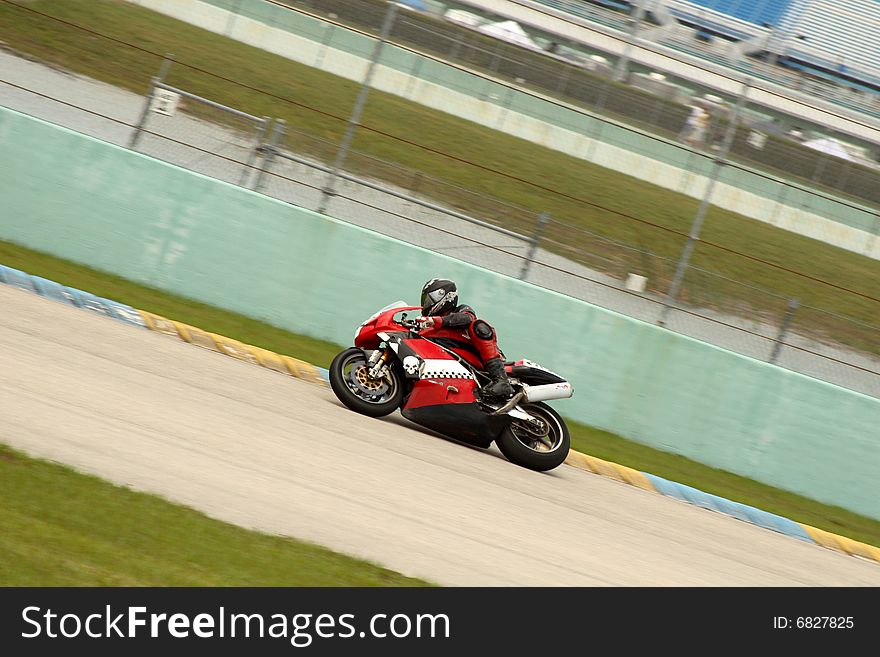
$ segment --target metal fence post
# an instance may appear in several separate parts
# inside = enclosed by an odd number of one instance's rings
[[[593,113],[598,115],[603,112],[610,92],[610,89],[613,83],[611,78],[605,78],[605,83],[600,90],[595,103],[592,109]]]
[[[229,15],[226,27],[224,31],[224,36],[230,37],[232,33],[234,26],[239,14],[243,0],[238,0],[234,10],[230,10]]]
[[[614,80],[619,81],[623,80],[627,73],[628,65],[632,50],[637,38],[637,33],[640,27],[640,24],[645,12],[644,3],[640,2],[635,9],[635,15],[630,21],[630,27],[623,53],[617,61],[613,76]]]
[[[321,43],[321,47],[317,53],[315,62],[313,66],[316,68],[320,69],[332,38],[335,27],[332,23],[324,23],[324,34]]]
[[[657,123],[660,112],[662,108],[662,100],[659,98],[657,98],[653,105],[651,112],[648,119],[648,123],[653,127],[657,127]]]
[[[423,172],[417,170],[413,175],[412,181],[408,190],[408,192],[411,196],[415,196],[419,192],[424,176]]]
[[[414,59],[413,65],[410,70],[408,75],[409,79],[404,92],[403,97],[409,100],[411,99],[411,94],[413,90],[421,81],[418,76],[425,59],[419,56]]]
[[[491,61],[490,62],[490,71],[493,76],[497,76],[498,70],[500,66],[501,52],[505,45],[503,40],[499,39],[493,52]]]
[[[544,212],[539,215],[535,230],[530,240],[529,248],[524,260],[519,276],[519,280],[526,280],[527,275],[531,264],[534,260],[534,258],[540,243],[541,237],[546,226],[550,222],[550,217],[548,213]]]
[[[250,176],[253,163],[265,140],[267,131],[271,122],[268,116],[263,116],[256,133],[256,140],[253,148],[249,149],[247,161],[244,164],[242,173],[238,185],[244,187],[247,181]]]
[[[322,192],[322,196],[317,209],[318,213],[325,213],[329,200],[335,193],[335,184],[338,171],[344,164],[370,90],[371,81],[383,47],[391,31],[398,9],[398,3],[391,3],[385,16],[380,35],[375,45],[365,78],[360,89],[333,167]]]
[[[658,320],[659,325],[664,326],[669,312],[677,297],[691,256],[700,235],[701,228],[709,207],[711,198],[722,167],[726,164],[726,158],[734,139],[738,124],[739,115],[747,97],[751,81],[746,79],[741,93],[733,110],[723,144],[714,161],[707,186],[691,227],[688,238],[678,263],[672,283],[664,301],[664,305]]]
[[[456,37],[453,37],[452,42],[453,40],[452,46],[448,55],[448,59],[452,62],[454,62],[457,60],[459,51],[462,45],[462,41]]]
[[[501,109],[494,129],[500,131],[508,116],[510,107],[517,90],[512,87],[507,88],[507,93],[501,104]]]
[[[788,301],[787,309],[784,317],[772,351],[768,361],[770,363],[775,363],[783,345],[783,341],[789,329],[795,313],[799,305],[799,298],[793,298]]]
[[[276,153],[277,147],[285,132],[285,121],[280,119],[276,119],[271,132],[269,140],[262,148],[263,155],[263,159],[252,189],[259,192],[263,187],[263,182],[265,175],[269,172]]]
[[[810,181],[815,184],[821,184],[821,178],[828,158],[825,153],[819,153],[816,162]]]
[[[504,42],[499,40],[494,49],[490,63],[490,75],[485,77],[484,91],[482,93],[483,100],[493,100],[493,95],[490,90],[496,85],[493,79],[498,76],[498,70],[500,63],[501,55],[501,51],[504,46]]]
[[[151,84],[139,119],[129,143],[128,148],[133,150],[136,146],[144,129],[151,106],[155,95],[156,85],[163,82],[166,75],[174,59],[174,55],[169,53],[165,56],[158,76],[151,78]]]
[[[878,236],[880,236],[880,214],[874,213],[874,219],[870,233],[866,241],[863,255],[870,257],[873,257],[872,252],[878,240]]]
[[[779,184],[780,191],[777,195],[773,207],[773,213],[770,219],[770,223],[775,226],[777,223],[779,215],[783,208],[784,208],[790,186],[781,182]]]
[[[607,121],[600,114],[604,109],[613,83],[611,78],[606,78],[605,83],[600,90],[592,110],[594,114],[593,119],[596,123],[590,137],[591,141],[583,158],[591,162]]]
[[[569,65],[564,65],[563,72],[556,87],[556,93],[559,95],[563,95],[566,90],[567,86],[571,73],[573,67]]]
[[[834,186],[837,190],[845,193],[845,184],[847,180],[848,175],[852,167],[852,161],[848,161],[840,168],[840,173]]]

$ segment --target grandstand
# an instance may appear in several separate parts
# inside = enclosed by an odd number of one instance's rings
[[[792,67],[804,69],[813,74],[827,77],[840,82],[880,94],[880,4],[876,0],[803,0],[783,17],[781,28],[784,35],[780,63]]]
[[[648,20],[661,25],[667,23],[669,16],[679,25],[689,29],[692,35],[706,42],[717,40],[726,45],[740,45],[725,51],[735,60],[743,56],[758,57],[771,63],[859,90],[880,94],[880,3],[874,0],[635,0],[628,2],[605,0],[588,0],[592,4],[626,13],[633,13],[640,2]],[[558,7],[558,3],[548,0],[540,3]],[[670,29],[661,35],[669,37]]]
[[[613,38],[623,44],[627,34],[644,44],[651,44],[687,55],[681,61],[707,62],[706,70],[720,73],[723,69],[793,90],[818,101],[831,103],[865,117],[880,118],[880,1],[871,0],[425,0],[440,5],[466,7],[525,22],[530,28],[567,36],[573,42],[613,58],[623,52],[614,47]],[[630,59],[644,66],[652,67],[650,52],[634,50]],[[573,25],[593,26],[593,31],[575,35]],[[700,84],[709,82],[702,76],[685,75],[686,80]]]

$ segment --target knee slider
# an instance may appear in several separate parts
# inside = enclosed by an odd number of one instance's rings
[[[495,336],[494,330],[489,324],[482,320],[477,320],[473,323],[472,328],[473,332],[476,337],[482,340],[492,340]]]

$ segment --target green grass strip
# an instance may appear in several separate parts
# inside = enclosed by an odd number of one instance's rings
[[[837,507],[828,505],[721,470],[712,468],[682,456],[662,451],[589,426],[569,421],[573,448],[584,453],[689,486],[866,543],[880,546],[880,522]],[[82,290],[280,353],[305,360],[326,368],[342,346],[295,334],[250,318],[137,284],[116,276],[0,240],[0,263]]]
[[[251,531],[213,519],[193,509],[170,503],[159,497],[130,490],[46,461],[31,458],[0,444],[0,586],[423,586],[429,583],[408,577],[367,562],[355,559],[303,541]]]

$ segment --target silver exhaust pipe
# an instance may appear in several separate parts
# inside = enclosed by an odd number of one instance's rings
[[[535,402],[548,400],[569,398],[573,396],[573,386],[566,381],[561,383],[556,383],[532,386],[523,384],[523,391],[526,401]]]

